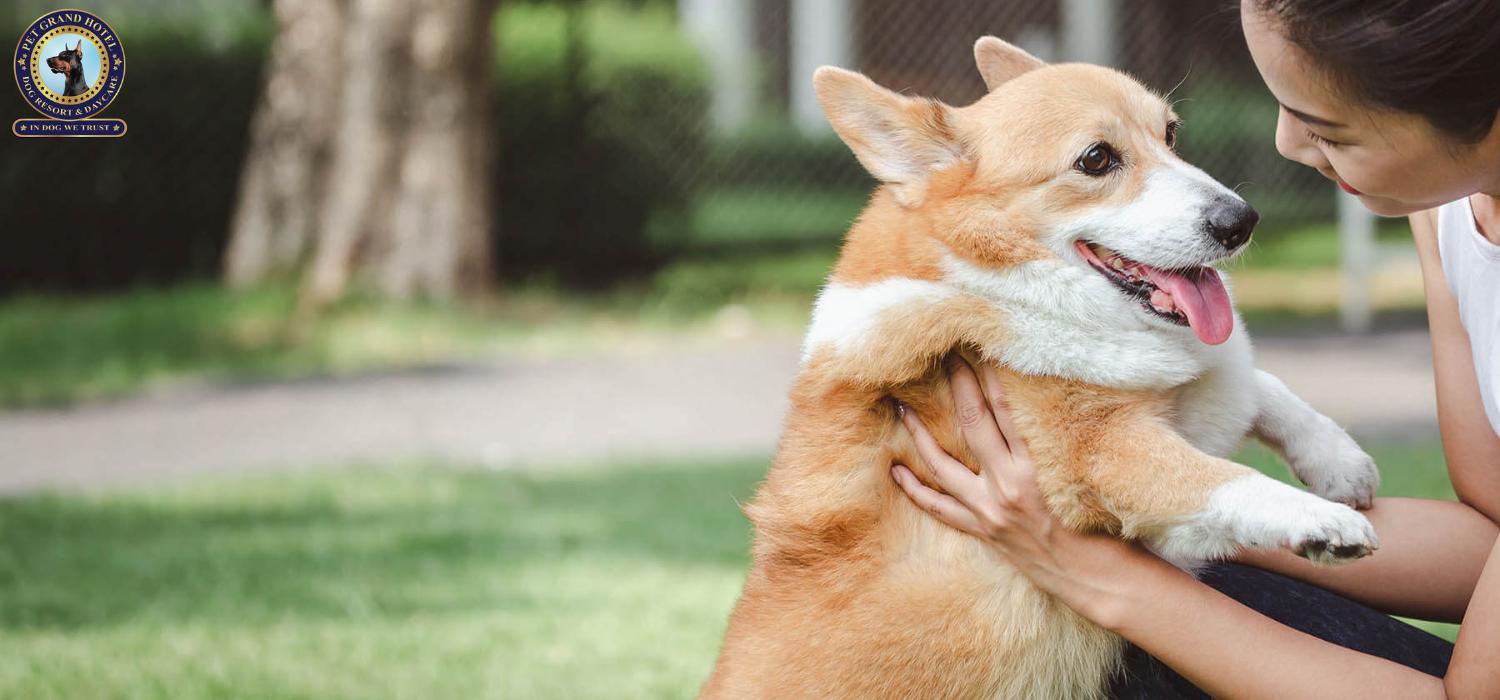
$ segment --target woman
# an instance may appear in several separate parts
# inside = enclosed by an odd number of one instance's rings
[[[1381,497],[1367,512],[1383,545],[1375,556],[1341,568],[1317,568],[1283,551],[1246,551],[1236,564],[1214,565],[1199,581],[1130,543],[1104,536],[1076,534],[1061,527],[1046,510],[1026,451],[1004,410],[1003,397],[982,397],[978,380],[966,365],[954,369],[955,400],[992,409],[993,420],[965,430],[966,439],[982,464],[976,476],[943,452],[911,411],[902,411],[943,491],[931,490],[900,465],[891,474],[913,500],[948,524],[988,541],[1036,583],[1082,613],[1134,643],[1115,694],[1136,697],[1200,696],[1199,688],[1217,697],[1500,697],[1500,479],[1500,355],[1500,119],[1500,3],[1493,0],[1242,0],[1241,19],[1252,56],[1270,91],[1281,104],[1275,142],[1282,155],[1320,171],[1379,215],[1409,215],[1421,259],[1433,346],[1441,432],[1450,475],[1460,503]],[[1464,622],[1455,647],[1377,611]]]

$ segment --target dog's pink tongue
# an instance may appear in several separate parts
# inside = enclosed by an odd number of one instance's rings
[[[1201,341],[1212,346],[1225,342],[1233,331],[1233,316],[1227,292],[1220,277],[1215,269],[1204,266],[1186,274],[1174,271],[1159,270],[1148,266],[1144,266],[1152,283],[1172,296],[1175,306],[1185,314],[1189,324]]]

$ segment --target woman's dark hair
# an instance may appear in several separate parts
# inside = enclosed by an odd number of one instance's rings
[[[1465,143],[1477,142],[1490,132],[1500,108],[1500,0],[1253,0],[1260,10],[1269,14],[1286,38],[1332,76],[1338,85],[1354,97],[1371,104],[1421,116],[1450,137]]]

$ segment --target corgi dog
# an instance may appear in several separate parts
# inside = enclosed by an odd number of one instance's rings
[[[1258,216],[1239,196],[1173,153],[1177,117],[1168,103],[1122,72],[1087,64],[1047,64],[999,39],[985,36],[974,48],[989,93],[962,109],[890,91],[853,72],[825,66],[815,73],[815,90],[836,133],[880,184],[852,229],[813,311],[784,429],[769,474],[745,510],[755,529],[751,569],[730,620],[717,664],[700,695],[709,698],[1102,698],[1119,663],[1120,640],[1038,589],[983,543],[940,522],[912,503],[889,476],[892,464],[908,465],[926,484],[933,482],[895,410],[897,400],[916,412],[948,452],[975,469],[954,410],[943,359],[956,351],[972,364],[993,363],[1049,507],[1067,527],[1136,539],[1185,570],[1245,547],[1287,549],[1327,565],[1366,556],[1378,546],[1374,529],[1353,507],[1369,505],[1380,480],[1373,461],[1337,424],[1312,409],[1272,375],[1257,369],[1222,275],[1210,265],[1241,252]],[[1251,432],[1278,452],[1312,492],[1291,487],[1226,459]]]

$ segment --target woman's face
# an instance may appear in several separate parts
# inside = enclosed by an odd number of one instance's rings
[[[1254,0],[1241,0],[1242,27],[1255,64],[1272,94],[1280,104],[1275,143],[1282,156],[1313,168],[1357,196],[1374,213],[1393,217],[1431,208],[1500,185],[1500,124],[1478,145],[1457,144],[1440,133],[1422,116],[1356,103],[1343,96],[1328,77],[1280,33],[1275,17],[1261,11]]]

